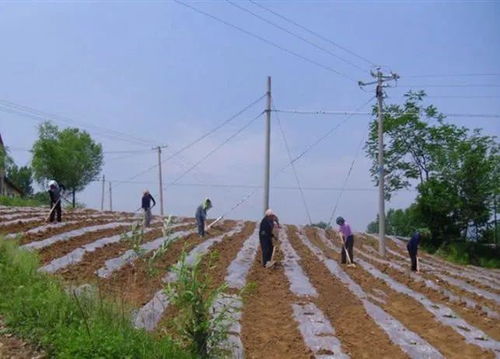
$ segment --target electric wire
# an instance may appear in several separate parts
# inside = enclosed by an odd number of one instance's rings
[[[357,82],[357,80],[329,66],[316,61],[278,44],[259,35],[249,31],[239,26],[233,24],[214,15],[208,13],[195,7],[183,2],[176,0],[172,0],[175,2],[198,13],[213,19],[227,26],[237,30],[249,36],[259,40],[265,43],[278,49],[312,64],[323,69],[334,73],[351,81]]]
[[[408,78],[436,78],[457,77],[477,77],[496,76],[500,76],[500,73],[468,73],[464,74],[434,74],[412,75],[406,75],[403,77]]]
[[[294,164],[292,164],[292,169],[300,194],[306,213],[307,217],[309,221],[309,224],[312,224],[312,220],[309,208],[304,194],[298,174],[296,168]],[[288,142],[283,128],[280,119],[278,115],[276,117],[278,124],[288,156],[290,162],[292,162],[292,157]]]
[[[341,189],[338,195],[331,214],[328,224],[330,227],[332,223],[341,200],[342,196],[346,189],[348,181],[352,172],[355,163],[358,157],[361,150],[362,146],[365,141],[365,136],[363,136],[358,146],[354,157],[349,168],[343,184]]]
[[[181,154],[183,152],[192,147],[221,128],[228,124],[238,117],[251,108],[264,98],[267,95],[262,95],[257,99],[253,101],[221,123],[210,130],[189,143],[179,149],[172,154],[161,161],[162,164]],[[158,167],[158,163],[151,166],[128,178],[128,180],[132,180],[141,176],[145,174]]]
[[[264,17],[244,7],[237,4],[230,0],[224,0],[229,4],[251,15],[272,26],[279,29],[284,32],[324,52],[361,71],[366,72],[370,70],[363,68],[352,62],[338,55],[334,52],[322,46],[315,43],[296,33],[291,31],[284,27],[271,21]]]
[[[349,111],[338,111],[318,110],[314,111],[304,110],[287,110],[277,109],[272,112],[278,112],[291,114],[306,115],[346,115],[353,116],[357,115],[361,116],[372,115],[372,112]],[[449,117],[465,117],[476,118],[500,118],[500,114],[478,114],[456,113],[443,113],[444,116]],[[412,115],[419,114],[418,112],[403,112],[398,115]],[[390,112],[384,111],[383,114],[390,114]]]
[[[248,0],[252,3],[262,9],[298,27],[312,35],[335,46],[356,57],[364,61],[372,66],[376,66],[376,64],[368,59],[352,51],[345,47],[322,35],[314,31],[283,15],[253,0]]]
[[[346,118],[317,139],[311,144],[306,147],[302,152],[287,164],[278,171],[272,178],[273,180],[296,162],[305,156],[309,152],[323,141],[339,128],[343,124],[349,120],[352,116],[348,115]],[[258,191],[260,187],[255,189],[244,197],[238,202],[227,212],[223,216],[225,216],[246,202]],[[369,100],[357,108],[360,110],[370,103],[376,96],[372,96]]]
[[[59,122],[74,125],[89,129],[93,129],[94,133],[98,133],[102,136],[106,136],[123,140],[123,141],[134,142],[137,144],[146,145],[150,145],[154,142],[134,136],[115,130],[83,122],[84,121],[77,121],[70,118],[42,111],[28,106],[22,105],[9,101],[0,99],[0,105],[4,107],[2,110],[7,109],[12,111],[15,113],[25,113],[33,118],[43,120],[51,120],[55,122]],[[102,131],[100,133],[96,131]]]
[[[264,112],[263,111],[249,121],[235,132],[232,134],[221,143],[214,148],[196,162],[169,184],[176,184],[186,175],[212,155],[229,142],[253,124],[257,119],[261,117]]]

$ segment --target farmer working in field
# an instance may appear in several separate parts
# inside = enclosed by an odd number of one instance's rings
[[[211,207],[212,209],[212,203],[210,199],[206,198],[198,207],[195,214],[196,221],[197,223],[198,233],[202,238],[205,234],[205,224],[207,216],[207,212]]]
[[[151,221],[152,216],[151,212],[151,208],[156,205],[156,203],[154,199],[148,190],[145,190],[142,199],[142,208],[144,211],[144,226],[149,228]],[[151,201],[153,202],[153,206],[151,206]]]
[[[61,206],[62,193],[65,189],[63,185],[59,185],[54,179],[49,182],[49,189],[48,191],[50,199],[50,204],[51,210],[49,218],[50,222],[54,222],[55,219],[57,219],[57,222],[61,222],[62,213]]]
[[[418,271],[417,259],[418,249],[422,235],[417,229],[413,235],[407,245],[407,249],[411,260],[411,270],[414,271]]]
[[[266,209],[265,215],[260,224],[259,235],[260,244],[262,252],[262,263],[265,268],[267,262],[271,260],[272,255],[273,251],[273,245],[272,238],[275,237],[273,233],[274,226],[274,222],[276,222],[279,229],[279,221],[277,217],[271,209]]]
[[[347,251],[349,263],[351,264],[355,262],[353,262],[353,255],[354,237],[351,230],[350,225],[346,223],[343,217],[337,217],[336,222],[339,226],[339,233],[341,237],[343,243],[343,247],[341,253],[341,263],[344,264],[346,263],[346,251]]]

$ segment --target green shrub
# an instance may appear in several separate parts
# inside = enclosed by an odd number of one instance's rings
[[[130,322],[130,314],[122,308],[98,298],[94,293],[82,294],[68,293],[57,279],[37,271],[39,264],[36,254],[18,248],[13,242],[0,238],[0,297],[0,314],[11,331],[43,347],[50,358],[139,358],[191,358],[191,356],[181,351],[169,337],[156,338],[143,331],[134,329]]]
[[[186,262],[186,254],[184,251],[179,262],[172,270],[177,276],[177,280],[168,284],[165,291],[173,305],[179,309],[179,314],[175,321],[177,332],[184,346],[197,358],[220,358],[229,356],[228,348],[224,348],[224,344],[228,337],[228,331],[231,324],[229,311],[238,309],[223,305],[215,312],[214,307],[217,300],[222,297],[227,287],[225,284],[212,289],[209,271],[212,267],[213,253],[209,258],[207,268],[201,268],[201,257],[197,258],[192,265]]]

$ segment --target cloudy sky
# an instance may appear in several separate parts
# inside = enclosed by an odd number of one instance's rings
[[[500,114],[500,1],[347,1],[323,0],[257,1],[275,14],[245,0],[223,1],[183,1],[203,14],[174,1],[0,1],[0,133],[18,165],[29,164],[31,157],[29,151],[37,135],[37,127],[42,119],[51,119],[61,126],[77,126],[87,130],[103,145],[105,156],[103,172],[113,185],[113,209],[137,210],[142,192],[146,187],[158,198],[158,168],[147,170],[156,164],[158,154],[150,148],[157,145],[168,145],[163,154],[165,158],[228,119],[264,94],[267,75],[272,76],[273,103],[276,109],[345,111],[358,109],[373,97],[373,87],[363,91],[357,85],[358,80],[369,81],[372,64],[378,64],[401,75],[398,87],[387,90],[388,102],[400,104],[409,88],[426,90],[432,103],[445,113],[473,114]],[[264,117],[260,117],[173,185],[168,185],[262,112],[266,103],[262,100],[227,125],[164,164],[165,202],[168,213],[191,215],[204,196],[211,196],[215,205],[211,213],[214,217],[230,211],[228,217],[258,219],[262,213],[263,191]],[[370,116],[317,116],[281,113],[279,119],[293,158],[301,153],[325,133],[338,126],[331,135],[296,162],[296,168],[313,221],[328,220],[353,161],[354,166],[336,212],[349,220],[357,230],[362,230],[377,213],[377,192],[368,174],[369,162],[358,146],[366,135]],[[308,219],[291,168],[281,171],[289,160],[277,116],[272,114],[272,177],[271,206],[286,223],[306,223]],[[500,118],[449,117],[448,121],[473,128],[480,127],[489,135],[500,135]],[[93,208],[100,208],[102,184],[95,182],[78,195],[78,200]],[[414,199],[415,191],[399,192],[386,207],[404,208]],[[321,39],[279,17],[284,16],[321,35]],[[272,25],[277,25],[313,43],[308,43]],[[252,193],[248,200],[234,210],[229,209]],[[368,111],[374,100],[360,110]],[[249,9],[261,19],[240,8]],[[205,14],[224,20],[225,24]],[[109,202],[106,184],[106,207]]]

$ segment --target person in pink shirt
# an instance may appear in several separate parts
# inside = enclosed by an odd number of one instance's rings
[[[341,254],[341,263],[344,264],[346,263],[346,251],[347,250],[349,257],[350,263],[354,263],[353,258],[353,254],[354,238],[350,226],[345,221],[343,217],[337,217],[336,222],[339,226],[339,231],[342,237],[342,239],[346,250],[342,249]]]

